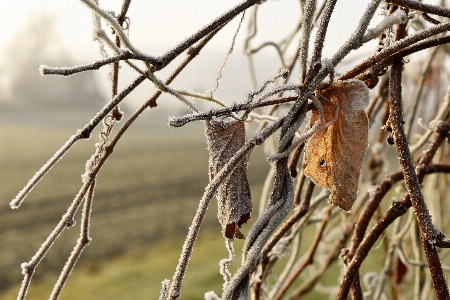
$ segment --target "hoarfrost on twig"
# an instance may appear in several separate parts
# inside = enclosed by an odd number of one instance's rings
[[[246,141],[244,145],[214,177],[207,186],[204,194],[199,204],[198,209],[190,227],[180,257],[172,282],[168,297],[170,300],[179,297],[182,283],[193,248],[205,215],[211,199],[214,195],[222,182],[230,173],[243,157],[247,155],[256,145],[260,145],[280,127],[284,119],[285,118],[281,118],[276,122],[272,123],[253,136],[253,137]]]
[[[363,36],[362,41],[362,43],[365,43],[373,39],[378,37],[383,31],[391,27],[396,24],[405,23],[407,22],[407,17],[406,13],[402,10],[399,9],[390,15],[385,17],[375,28],[371,28],[367,30],[367,33]]]
[[[233,52],[236,38],[240,30],[243,21],[245,17],[245,10],[242,14],[242,16],[237,28],[233,36],[231,44],[229,49],[220,67],[218,72],[213,90],[206,92],[206,94],[209,94],[211,98],[213,97],[213,93],[217,90],[219,86],[219,82],[222,76],[222,73],[225,66],[229,57],[232,53]]]
[[[229,257],[221,260],[219,263],[220,269],[219,267],[220,273],[224,279],[224,286],[228,283],[231,278],[231,274],[228,270],[228,266],[235,260],[236,256],[234,249],[234,241],[235,240],[226,238],[225,241],[226,247],[229,253]]]
[[[274,162],[282,158],[288,157],[290,153],[301,144],[303,143],[318,131],[322,122],[324,117],[324,113],[323,108],[320,102],[315,96],[311,96],[310,98],[312,102],[316,107],[319,113],[319,118],[312,127],[305,132],[299,137],[297,141],[293,142],[292,144],[288,149],[281,153],[275,153],[268,157],[268,162]],[[336,112],[336,117],[331,121],[324,126],[325,128],[332,124],[332,122],[338,117]]]
[[[159,300],[164,300],[164,299],[166,296],[166,294],[170,286],[170,280],[166,279],[161,282],[161,286],[162,285],[160,292]]]
[[[220,299],[213,291],[210,291],[206,292],[204,296],[205,298],[205,300],[220,300]]]

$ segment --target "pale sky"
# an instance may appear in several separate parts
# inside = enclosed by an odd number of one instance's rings
[[[242,1],[230,0],[223,1],[217,0],[204,0],[200,1],[182,0],[132,0],[128,15],[131,17],[130,39],[139,47],[151,55],[155,50],[169,48],[185,37],[191,34],[227,9]],[[56,17],[60,33],[66,44],[74,51],[84,49],[96,49],[96,45],[91,42],[91,13],[80,1],[74,0],[2,0],[0,14],[0,48],[4,47],[15,33],[25,26],[27,19],[40,13],[45,12]],[[260,8],[261,18],[261,31],[268,36],[276,36],[277,32],[296,22],[299,13],[298,0],[280,0],[265,2]],[[329,33],[331,38],[339,32],[345,35],[347,27],[357,24],[359,17],[369,1],[353,0],[342,0],[337,3],[336,11],[333,17]],[[100,5],[110,10],[119,11],[121,4],[121,0],[109,0],[107,1],[100,1]],[[226,40],[222,46],[219,40],[214,43],[216,47],[227,46],[230,40]],[[229,25],[230,33],[237,27]],[[153,41],[158,41],[161,45],[152,45]]]
[[[195,1],[185,0],[132,0],[128,15],[131,19],[130,39],[134,45],[147,54],[158,55],[171,48],[184,38],[190,35],[228,9],[242,1],[232,0],[221,1],[217,0],[199,0]],[[69,49],[72,59],[85,64],[99,58],[97,43],[92,42],[92,23],[90,10],[77,0],[1,0],[0,19],[0,60],[3,50],[17,32],[24,28],[29,19],[45,12],[49,15],[55,17],[59,35],[65,47]],[[254,43],[266,40],[279,40],[286,35],[286,30],[290,30],[296,23],[300,12],[298,0],[273,0],[262,3],[259,12],[259,33]],[[329,57],[341,46],[344,41],[343,37],[348,38],[369,1],[355,0],[339,0],[337,4],[333,17],[329,26],[329,30],[325,45],[324,56]],[[237,27],[239,16],[231,23],[208,45],[209,49],[222,49],[224,54],[229,47],[233,34]],[[121,0],[100,0],[100,5],[109,10],[120,11]],[[247,26],[245,21],[238,37],[235,52],[242,53],[242,44]],[[3,72],[2,76],[8,76]]]
[[[228,8],[232,5],[240,2],[235,0],[219,1],[180,1],[166,0],[162,1],[134,0],[131,4],[128,14],[131,18],[130,39],[147,53],[152,53],[151,41],[159,41],[160,45],[155,45],[154,48],[165,48],[170,47],[187,35],[194,32],[203,25]],[[64,38],[64,43],[78,55],[86,55],[85,50],[96,50],[97,46],[91,42],[91,32],[92,28],[91,13],[80,1],[74,0],[2,0],[0,14],[1,37],[0,42],[0,48],[4,47],[16,32],[25,26],[27,19],[44,12],[57,18],[60,35]],[[109,10],[120,11],[121,0],[109,0],[100,2],[101,6]],[[84,49],[83,53],[77,52]]]

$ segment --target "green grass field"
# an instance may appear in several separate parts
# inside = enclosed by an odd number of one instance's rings
[[[80,263],[72,274],[61,295],[61,299],[157,299],[161,288],[161,280],[166,279],[171,279],[177,262],[178,262],[181,239],[168,238],[153,246],[143,247],[136,249],[132,249],[123,254],[108,260],[95,261]],[[212,289],[220,295],[222,278],[218,270],[218,261],[227,256],[222,237],[212,230],[205,230],[198,239],[195,249],[183,287],[182,299],[202,299],[205,292]],[[52,275],[39,280],[32,284],[27,299],[47,299],[56,280],[56,276]],[[18,286],[11,288],[1,296],[1,299],[13,299],[17,296]]]
[[[208,180],[208,158],[202,123],[179,129],[139,127],[125,135],[99,174],[94,199],[90,234],[93,240],[85,250],[60,299],[103,299],[120,298],[139,299],[156,299],[163,279],[171,279],[175,268],[184,239]],[[98,139],[98,132],[94,133],[89,141],[79,141],[30,194],[18,210],[11,210],[8,204],[31,177],[75,131],[77,127],[65,126],[61,127],[2,125],[0,129],[0,200],[0,258],[0,299],[15,299],[21,279],[20,264],[30,259],[60,219],[71,202],[81,185],[81,175]],[[203,229],[205,234],[200,236],[186,281],[183,298],[190,299],[202,298],[204,293],[213,288],[220,294],[222,278],[218,271],[218,261],[227,256],[216,215],[217,207],[214,200],[206,218]],[[63,233],[38,267],[27,299],[38,299],[47,298],[58,274],[76,241],[79,233],[79,223]],[[269,167],[259,148],[254,154],[250,166],[250,181],[260,187]]]
[[[94,199],[90,234],[92,241],[86,248],[59,299],[157,299],[161,288],[161,280],[172,278],[186,234],[208,181],[208,158],[203,126],[200,122],[180,129],[169,129],[164,126],[144,123],[132,129],[123,138],[99,174]],[[87,141],[79,141],[30,194],[18,210],[9,209],[9,203],[32,176],[78,128],[71,123],[57,127],[31,123],[27,125],[9,124],[0,124],[0,299],[15,299],[22,279],[20,263],[29,261],[65,212],[81,185],[81,175],[98,139],[98,131]],[[220,296],[223,280],[219,272],[219,261],[228,256],[217,218],[217,203],[213,200],[194,250],[182,289],[182,299],[202,299],[205,292],[213,290]],[[79,235],[79,223],[62,233],[36,271],[26,299],[47,299],[56,280]],[[270,167],[259,146],[252,154],[249,166],[249,177],[252,187],[254,207],[257,211],[262,184]],[[383,244],[387,239],[382,237],[361,268],[362,272],[379,272],[382,267],[385,248]],[[339,282],[342,265],[341,261],[326,271],[320,285],[325,289],[336,288]],[[317,227],[313,223],[302,236],[302,253],[307,250]],[[230,269],[235,271],[239,264],[242,241],[235,241],[237,259]],[[327,299],[326,295],[315,291],[304,299]],[[297,280],[294,289],[307,280],[309,272]],[[321,264],[318,258],[309,268],[313,269]],[[448,264],[449,255],[442,255],[443,263]],[[244,225],[244,234],[251,225]],[[404,284],[404,289],[408,290],[412,286]]]
[[[99,174],[94,200],[90,234],[93,240],[85,250],[61,295],[61,299],[157,299],[162,280],[172,278],[186,233],[208,180],[208,158],[202,123],[176,130],[158,127],[156,131],[142,126],[126,134]],[[1,126],[0,179],[3,183],[0,189],[0,238],[3,242],[0,247],[0,278],[1,282],[0,299],[15,299],[21,282],[20,264],[30,259],[60,219],[80,187],[86,159],[92,154],[98,133],[93,134],[89,141],[80,141],[36,187],[18,210],[10,210],[8,203],[31,177],[76,129],[69,126],[58,128],[42,126],[5,126]],[[182,299],[202,299],[205,292],[213,290],[220,296],[223,280],[219,272],[219,261],[228,256],[216,216],[217,204],[213,201],[193,253],[182,290]],[[47,299],[55,281],[78,237],[79,229],[78,224],[63,233],[37,269],[27,299]],[[256,207],[262,184],[269,168],[261,149],[257,148],[252,155],[249,167],[249,175]],[[326,273],[323,284],[337,285],[339,267]],[[243,241],[237,241],[235,246],[238,258],[230,270],[236,270],[240,260],[239,253]],[[304,237],[305,242],[312,239],[313,230],[310,235]],[[251,226],[246,224],[244,232]],[[313,298],[321,294],[313,293]]]

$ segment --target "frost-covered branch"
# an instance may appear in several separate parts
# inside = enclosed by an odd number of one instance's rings
[[[41,65],[39,69],[41,75],[57,75],[68,76],[82,72],[93,70],[97,70],[104,66],[112,63],[131,59],[138,60],[146,62],[150,64],[155,64],[158,60],[157,58],[150,56],[139,54],[135,54],[129,51],[121,51],[121,54],[103,59],[104,60],[97,61],[91,64],[82,65],[78,66],[70,67],[49,67],[45,65]]]
[[[215,176],[209,183],[201,200],[196,214],[190,227],[183,248],[171,285],[168,295],[168,299],[177,299],[181,294],[181,287],[182,283],[192,251],[205,215],[207,209],[212,198],[220,185],[225,178],[244,157],[257,145],[261,144],[280,127],[284,119],[282,118],[271,124],[248,140],[244,145]]]
[[[390,15],[385,17],[375,28],[371,28],[367,30],[367,33],[363,36],[362,43],[365,43],[373,39],[378,38],[378,37],[382,32],[396,24],[405,23],[407,22],[407,17],[406,13],[402,10],[396,10],[395,12]]]
[[[59,222],[29,262],[22,264],[23,280],[18,299],[24,299],[36,268],[64,230],[74,224],[76,212],[85,200],[79,238],[61,273],[50,298],[56,300],[88,241],[90,213],[97,176],[124,135],[147,108],[155,109],[161,95],[166,92],[186,105],[193,112],[180,117],[169,117],[169,126],[178,127],[197,120],[204,120],[210,157],[210,179],[188,231],[172,281],[163,280],[159,299],[175,299],[180,296],[189,261],[211,199],[216,195],[219,205],[219,218],[228,255],[220,261],[218,271],[223,277],[223,289],[221,299],[215,292],[206,292],[207,300],[247,299],[251,293],[254,300],[277,299],[284,297],[301,298],[313,290],[344,300],[350,292],[355,300],[374,292],[378,298],[389,289],[400,295],[399,287],[408,280],[404,275],[394,278],[390,275],[394,269],[399,270],[400,262],[423,267],[421,260],[406,257],[410,227],[400,228],[400,217],[414,204],[425,244],[417,243],[414,251],[425,249],[431,272],[427,279],[435,284],[436,295],[442,298],[448,295],[445,281],[441,277],[442,266],[436,248],[450,246],[436,226],[444,223],[447,213],[445,188],[438,186],[448,178],[434,180],[434,193],[427,203],[438,203],[429,214],[424,203],[426,189],[420,186],[425,175],[434,172],[450,172],[446,149],[440,146],[449,134],[449,96],[443,97],[442,85],[449,69],[431,58],[421,80],[403,75],[404,83],[399,80],[404,69],[416,68],[421,57],[411,56],[401,67],[403,56],[449,42],[450,23],[427,15],[449,16],[449,8],[407,0],[371,0],[352,34],[340,43],[341,47],[329,58],[323,57],[323,48],[330,36],[328,26],[334,13],[335,0],[303,0],[296,3],[301,14],[285,34],[268,41],[260,29],[261,13],[266,1],[246,0],[229,9],[193,33],[160,56],[148,55],[134,46],[128,33],[130,0],[124,0],[118,13],[106,11],[97,0],[81,0],[93,12],[94,40],[98,42],[102,59],[85,65],[55,68],[41,65],[40,74],[67,76],[112,65],[111,100],[43,166],[10,204],[14,208],[19,207],[28,193],[79,139],[87,139],[102,120],[105,125],[95,151],[87,163],[81,187]],[[243,15],[231,39],[231,45],[218,70],[214,89],[204,94],[173,86],[172,82],[200,52],[208,42],[232,20]],[[249,24],[244,49],[248,59],[252,85],[237,103],[212,96],[219,86],[228,57],[238,43],[238,31],[245,22]],[[147,78],[157,90],[128,117],[115,135],[110,136],[113,123],[123,117],[117,105]],[[263,143],[269,169],[261,191],[261,198],[257,204],[250,198],[256,185],[247,180],[247,164],[253,149]],[[335,77],[349,53],[376,37],[380,41],[373,54],[346,61],[350,70],[339,78],[357,84],[364,92],[352,90],[330,92],[339,82]],[[390,244],[382,274],[373,276],[360,268],[383,231]],[[352,213],[340,211],[327,204],[342,206],[333,200],[339,186],[346,185],[355,182],[359,194],[352,196]],[[320,279],[340,256],[347,266],[340,284],[324,287]],[[401,101],[401,87],[418,86],[427,92],[426,107],[418,97],[415,108],[407,101]],[[268,74],[257,74],[260,50],[272,46],[272,57],[278,64]],[[411,146],[403,141],[402,119],[420,124],[418,142]],[[139,76],[118,95],[119,68],[127,63]],[[394,183],[403,181],[410,190],[400,201],[386,197]],[[397,155],[406,175],[388,170],[396,165],[387,153],[386,134],[388,143],[397,145]],[[187,54],[185,59],[164,81],[157,72],[165,68],[183,53]],[[241,262],[235,273],[235,243],[232,238],[244,239]],[[377,9],[387,3],[382,9],[386,17],[373,28],[367,29]],[[427,142],[433,133],[434,139],[416,164],[411,156]],[[191,99],[208,100],[214,107],[202,112]],[[370,157],[362,168],[355,161],[360,152],[363,157],[368,143]],[[392,35],[394,28],[405,28],[406,20],[411,29],[408,36]],[[444,62],[448,61],[448,49],[444,45],[437,53]],[[369,89],[378,85],[378,90],[368,109],[364,110],[370,99]],[[251,213],[254,220],[248,233],[240,226],[248,221]],[[309,270],[313,270],[297,288],[293,288],[295,282]],[[358,134],[361,127],[366,133],[365,120],[371,131],[370,138]],[[391,70],[389,86],[382,77],[389,66]],[[376,213],[383,212],[383,201],[392,205],[380,218]],[[376,225],[366,235],[367,225],[376,218]],[[361,286],[374,278],[381,279],[378,283],[369,282],[365,292]],[[342,159],[330,159],[329,154],[342,153]],[[361,122],[354,122],[356,109],[362,116]],[[435,156],[443,162],[437,165],[429,164]],[[247,8],[252,8],[250,20],[244,19]],[[299,78],[293,79],[290,75],[299,67]],[[112,35],[101,27],[106,23],[113,31]],[[351,133],[353,138],[340,138],[343,132]],[[435,226],[431,221],[431,214],[439,216]],[[315,240],[305,247],[312,232]],[[416,10],[412,14],[396,5]],[[381,130],[376,125],[378,120],[385,124]],[[308,164],[314,168],[316,175],[308,171]],[[196,82],[202,83],[205,78],[195,77]],[[401,296],[408,297],[408,291],[401,291]],[[387,106],[388,85],[391,97]],[[269,79],[258,81],[259,75]],[[394,231],[388,227],[395,221]],[[309,47],[316,33],[311,52]],[[259,212],[252,211],[252,207],[259,207]],[[253,48],[252,41],[260,41]],[[337,144],[346,146],[337,150]],[[136,61],[144,62],[139,68]],[[317,159],[309,162],[308,156]]]

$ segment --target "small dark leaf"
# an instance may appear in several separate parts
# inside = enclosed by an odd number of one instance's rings
[[[225,237],[231,239],[235,237],[239,239],[245,239],[244,235],[239,230],[240,226],[249,220],[252,209],[251,195],[249,183],[247,176],[247,159],[242,159],[241,161],[222,183],[216,192],[216,196],[218,200],[218,219],[221,224],[223,233]],[[217,122],[209,121],[205,122],[206,126],[206,132],[209,154],[209,158],[210,180],[214,177],[237,151],[245,144],[245,125],[243,121],[233,121],[224,122]]]

